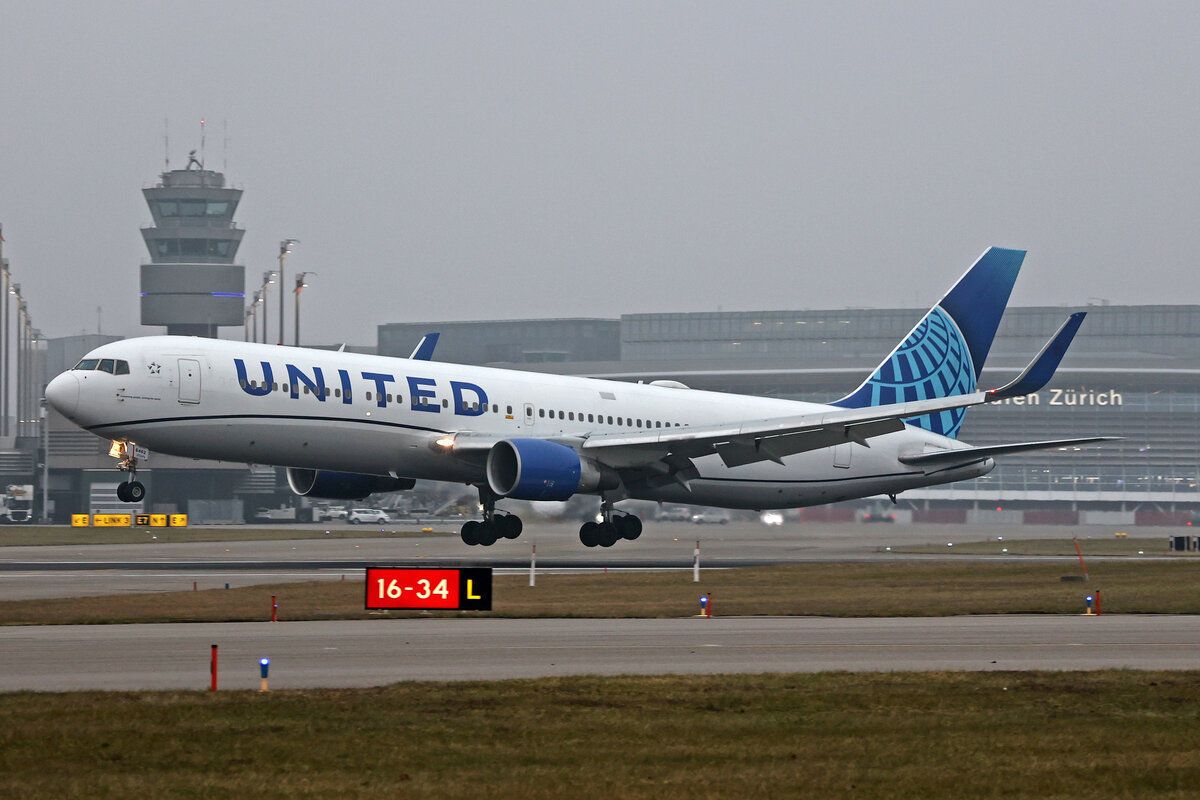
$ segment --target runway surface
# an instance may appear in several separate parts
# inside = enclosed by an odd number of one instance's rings
[[[755,673],[769,672],[939,670],[1082,670],[1106,668],[1195,669],[1200,663],[1200,616],[990,616],[986,617],[857,619],[799,618],[743,618],[627,620],[413,619],[274,623],[0,627],[0,652],[4,653],[0,690],[80,690],[208,689],[211,644],[219,645],[219,681],[222,689],[258,689],[260,657],[271,657],[270,688],[367,687],[401,681],[530,678],[571,675]]]

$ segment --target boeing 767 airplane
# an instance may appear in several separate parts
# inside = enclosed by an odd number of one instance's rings
[[[161,336],[130,339],[100,346],[47,385],[46,398],[55,409],[84,429],[112,440],[130,479],[119,486],[120,499],[136,503],[146,494],[135,474],[142,449],[180,456],[283,466],[293,492],[310,498],[363,499],[371,493],[410,489],[418,478],[477,486],[484,517],[462,525],[464,543],[483,546],[521,535],[521,519],[496,507],[504,499],[564,501],[576,494],[597,495],[603,522],[586,522],[578,532],[584,546],[606,546],[641,535],[639,518],[613,506],[629,498],[743,509],[791,508],[886,494],[984,476],[1005,453],[1093,443],[1105,436],[972,447],[957,439],[966,408],[1038,391],[1051,378],[1085,314],[1072,314],[1022,373],[1002,388],[979,392],[977,382],[1025,254],[1022,250],[989,248],[856,390],[829,404],[693,390],[671,380],[640,384],[441,363],[430,360],[433,342],[424,343],[407,359],[191,337]]]

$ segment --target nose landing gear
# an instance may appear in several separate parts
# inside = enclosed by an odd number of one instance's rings
[[[119,458],[118,466],[121,470],[129,472],[129,480],[121,482],[117,488],[117,496],[120,501],[128,503],[138,503],[144,500],[146,493],[145,485],[136,479],[138,461],[137,448],[132,442],[113,442],[108,455]]]

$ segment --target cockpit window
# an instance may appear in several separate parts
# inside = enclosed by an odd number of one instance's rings
[[[84,358],[74,366],[73,370],[82,370],[89,371],[96,370],[105,372],[116,375],[125,375],[130,374],[129,363],[125,360]]]

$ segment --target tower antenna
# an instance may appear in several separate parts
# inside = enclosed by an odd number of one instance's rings
[[[200,151],[201,153],[200,160],[200,169],[203,170],[205,161],[205,119],[200,119],[201,143]]]
[[[164,118],[164,157],[165,167],[164,171],[169,171],[169,118]]]
[[[228,173],[227,160],[227,156],[229,141],[227,119],[223,119],[223,152],[222,171]]]

